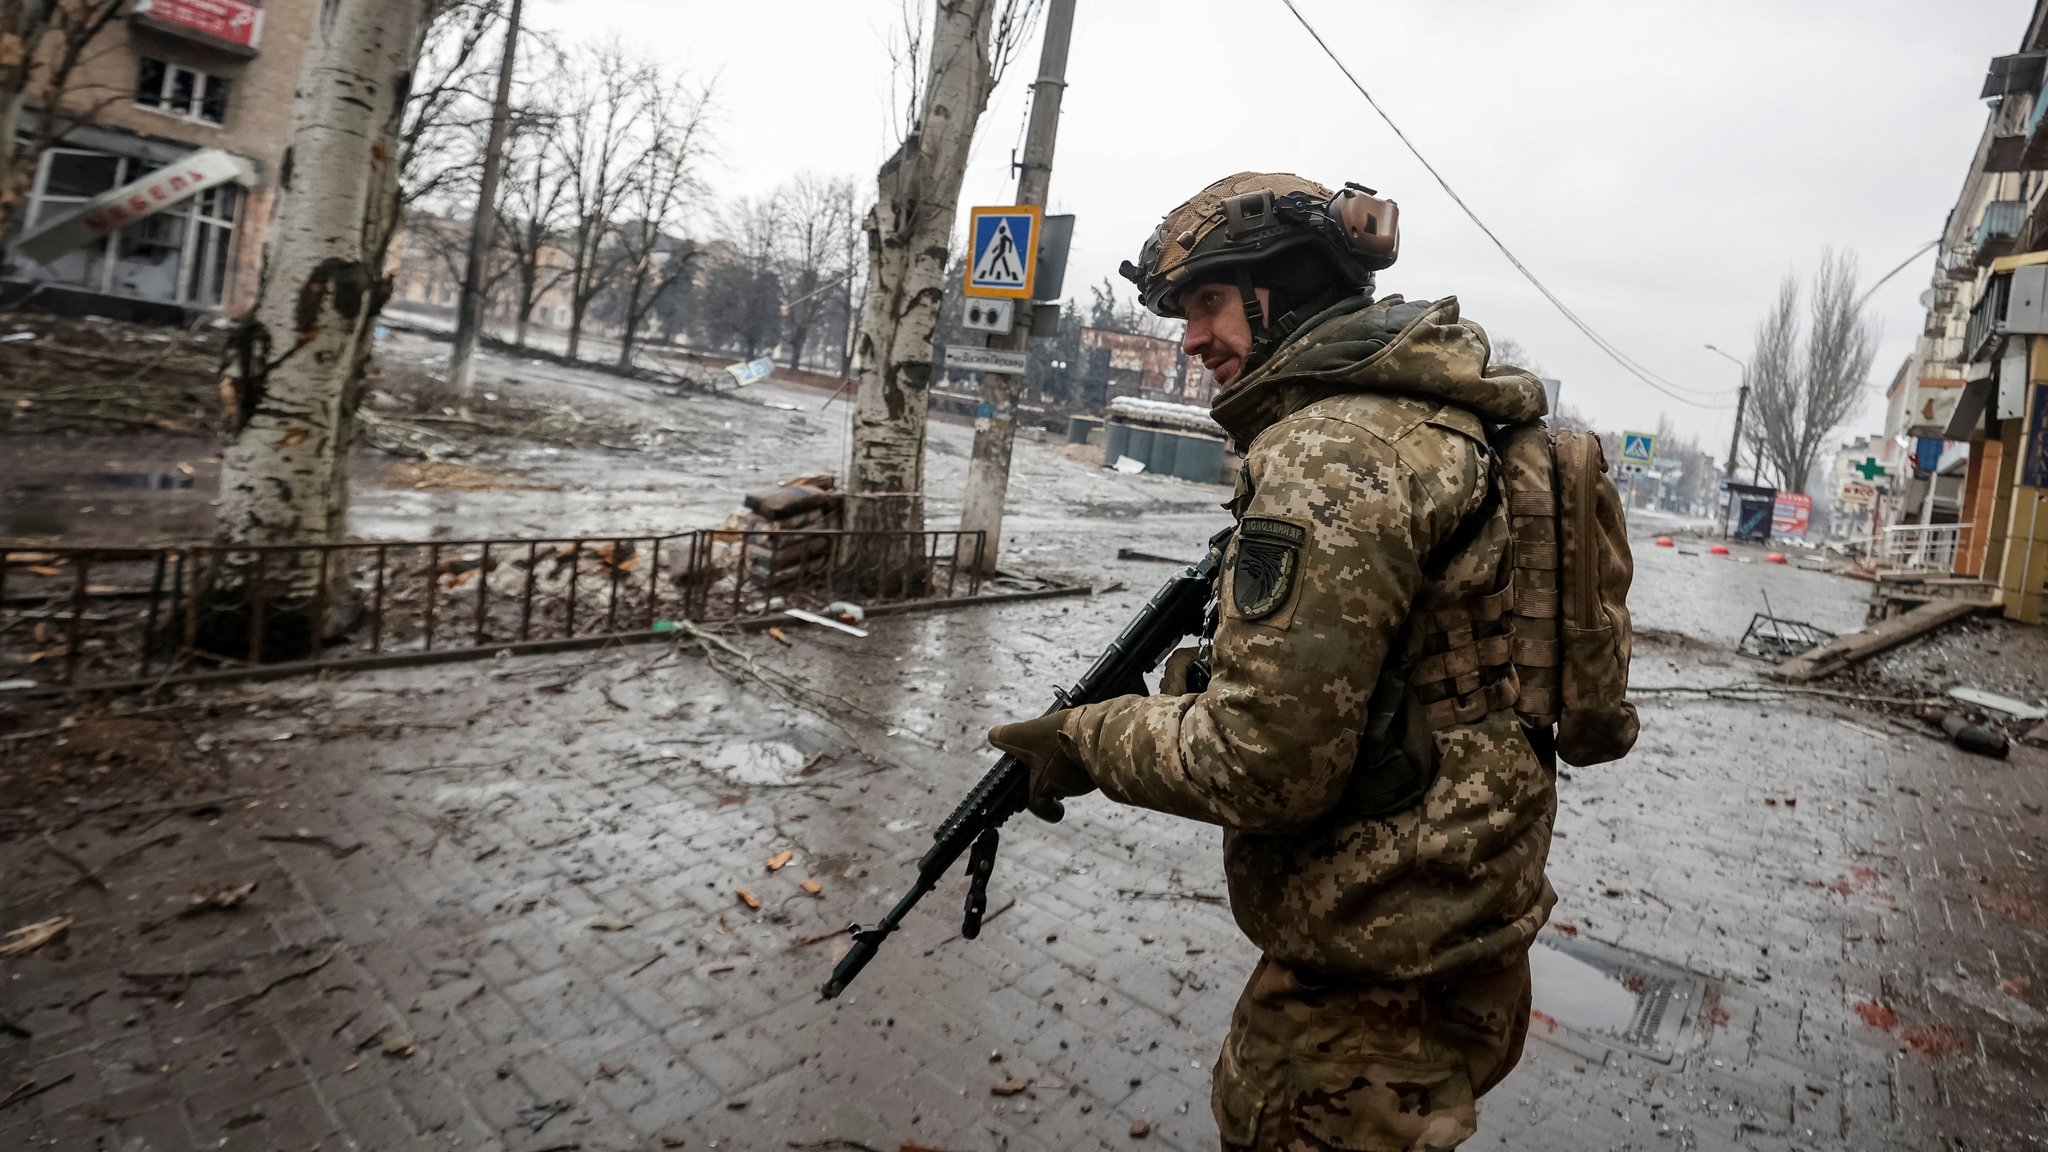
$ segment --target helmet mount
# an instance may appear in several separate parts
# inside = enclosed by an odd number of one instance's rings
[[[1245,172],[1219,180],[1165,216],[1146,243],[1136,264],[1126,260],[1119,271],[1139,287],[1141,302],[1156,315],[1182,317],[1180,298],[1187,288],[1199,283],[1235,282],[1254,338],[1248,367],[1261,362],[1310,317],[1350,296],[1373,293],[1374,273],[1392,265],[1398,257],[1398,205],[1353,182],[1336,191],[1291,174]],[[1262,306],[1255,291],[1266,288],[1269,300]]]

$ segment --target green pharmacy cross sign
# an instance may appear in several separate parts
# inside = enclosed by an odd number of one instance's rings
[[[1853,470],[1859,472],[1867,482],[1887,474],[1886,468],[1877,462],[1874,457],[1867,457],[1865,461],[1852,466]]]

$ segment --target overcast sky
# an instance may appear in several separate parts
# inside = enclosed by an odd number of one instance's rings
[[[2016,50],[2032,5],[2021,0],[1445,0],[1423,5],[1361,0],[1296,0],[1340,56],[1484,221],[1590,325],[1657,374],[1694,389],[1726,389],[1710,403],[1732,405],[1739,369],[1701,347],[1709,341],[1746,358],[1755,321],[1787,271],[1808,272],[1828,244],[1854,251],[1868,283],[1940,233],[1985,120],[1977,94],[1989,58]],[[1466,316],[1521,342],[1572,403],[1605,428],[1653,428],[1662,413],[1722,456],[1733,412],[1678,404],[1630,378],[1555,311],[1455,207],[1276,0],[1079,0],[1049,209],[1077,215],[1069,295],[1115,272],[1167,210],[1213,179],[1239,169],[1295,171],[1333,186],[1354,179],[1402,202],[1402,260],[1380,278],[1382,293],[1461,298]],[[872,195],[874,169],[894,146],[889,44],[901,21],[898,0],[540,0],[536,22],[575,39],[618,34],[682,71],[716,79],[719,106],[717,184],[721,194],[762,194],[801,169],[856,176]],[[961,206],[1011,202],[1010,150],[1019,144],[1038,48],[1033,42],[1008,72],[982,120]],[[1910,349],[1934,260],[1928,253],[1879,291],[1870,308],[1883,333],[1868,404],[1843,435],[1881,428],[1883,390]]]

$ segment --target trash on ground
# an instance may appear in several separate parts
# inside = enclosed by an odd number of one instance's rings
[[[870,634],[865,630],[829,617],[801,609],[791,608],[784,610],[785,614],[795,619],[837,630],[858,637],[865,638]]]
[[[2003,733],[1989,726],[1971,721],[1959,714],[1951,712],[1942,718],[1941,725],[1954,744],[1962,750],[1998,759],[2005,759],[2009,752],[2009,741]]]
[[[771,627],[766,631],[770,637],[785,646],[793,646],[793,642],[781,628],[777,627]]]
[[[1947,696],[1978,708],[2002,713],[2020,721],[2033,721],[2048,719],[2048,709],[2011,697],[1967,686],[1958,686],[1948,689]]]
[[[809,894],[815,897],[822,897],[822,886],[816,881],[812,879],[806,879],[800,883],[800,887]]]
[[[1017,1095],[1031,1087],[1033,1081],[1028,1078],[1013,1078],[1006,1079],[991,1087],[991,1093],[996,1096],[1005,1097]]]
[[[411,1058],[416,1053],[416,1042],[409,1032],[397,1025],[389,1025],[378,1033],[376,1038],[384,1055],[397,1059]]]
[[[8,679],[0,682],[0,691],[15,691],[31,689],[38,685],[38,681],[31,679]]]
[[[74,922],[74,917],[64,915],[26,925],[6,933],[5,938],[11,942],[0,946],[0,955],[21,955],[46,945],[66,932]]]
[[[1127,474],[1137,474],[1146,471],[1146,463],[1129,456],[1120,456],[1112,466],[1116,472]]]
[[[1738,646],[1738,651],[1744,655],[1774,663],[1805,653],[1836,639],[1836,634],[1804,621],[1776,617],[1765,613],[1757,613],[1753,617]]]
[[[766,861],[766,867],[771,872],[778,871],[793,859],[793,852],[786,849],[777,853]]]
[[[762,906],[759,898],[745,888],[736,888],[736,897],[751,910],[757,910]]]
[[[846,623],[857,624],[863,623],[867,615],[860,605],[847,601],[834,601],[823,608],[822,613]]]

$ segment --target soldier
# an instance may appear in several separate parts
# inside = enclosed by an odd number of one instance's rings
[[[1555,812],[1554,761],[1518,720],[1505,614],[1511,609],[1509,527],[1485,425],[1534,420],[1545,412],[1541,383],[1521,369],[1488,365],[1488,339],[1447,300],[1373,299],[1373,272],[1392,264],[1398,241],[1394,205],[1353,184],[1340,193],[1290,174],[1243,173],[1218,181],[1169,214],[1126,274],[1154,313],[1187,319],[1184,347],[1217,377],[1213,414],[1246,456],[1231,509],[1238,523],[1221,572],[1208,637],[1168,659],[1159,695],[1123,697],[993,729],[989,741],[1029,765],[1034,813],[1057,820],[1061,799],[1102,789],[1112,800],[1222,826],[1232,914],[1263,955],[1241,997],[1215,1069],[1211,1104],[1226,1149],[1395,1151],[1453,1148],[1475,1132],[1475,1102],[1518,1062],[1530,1012],[1529,946],[1556,900],[1544,872]]]

